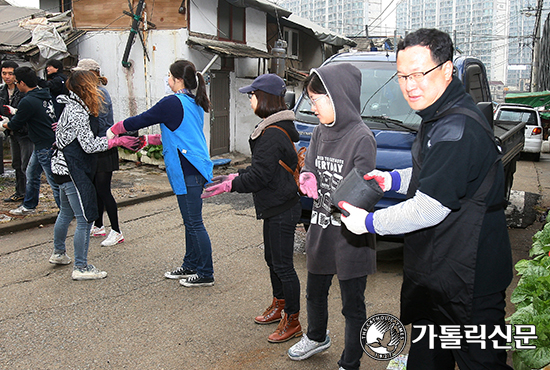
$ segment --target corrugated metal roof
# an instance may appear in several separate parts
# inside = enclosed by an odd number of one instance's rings
[[[30,40],[31,38],[31,32],[18,26],[19,22],[20,21],[34,14],[44,14],[44,12],[38,9],[34,9],[19,7],[9,6],[0,6],[0,45],[11,46],[18,46]]]
[[[272,58],[272,55],[264,51],[242,44],[232,42],[215,40],[193,36],[189,36],[187,43],[191,46],[199,46],[213,53],[236,57],[268,58]]]

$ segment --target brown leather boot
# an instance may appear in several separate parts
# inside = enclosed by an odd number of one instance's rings
[[[274,297],[272,303],[265,311],[262,315],[255,317],[254,321],[259,324],[269,324],[274,323],[280,321],[282,317],[281,313],[285,306],[285,299],[278,299]]]
[[[268,337],[268,341],[274,343],[278,343],[285,342],[295,337],[298,337],[302,335],[302,329],[298,319],[299,315],[299,312],[291,315],[285,313],[276,330]]]

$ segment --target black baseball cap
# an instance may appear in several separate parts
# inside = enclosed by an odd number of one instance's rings
[[[267,93],[278,96],[285,96],[286,91],[286,87],[285,83],[282,78],[275,74],[264,74],[259,76],[255,79],[251,85],[246,86],[239,89],[239,92],[244,93],[249,93],[255,91],[260,90]]]

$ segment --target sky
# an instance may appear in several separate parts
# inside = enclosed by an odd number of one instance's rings
[[[24,7],[33,8],[39,8],[39,0],[5,0],[9,3],[14,6]]]

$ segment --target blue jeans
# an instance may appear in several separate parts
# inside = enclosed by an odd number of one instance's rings
[[[177,196],[178,203],[183,220],[185,229],[185,233],[186,251],[182,265],[183,268],[196,271],[199,276],[208,278],[213,277],[213,267],[211,242],[208,234],[205,228],[202,217],[202,206],[203,202],[201,198],[203,187],[206,181],[202,175],[189,175],[184,177],[187,190],[187,194]]]
[[[75,186],[72,181],[59,185],[60,209],[54,228],[54,253],[66,253],[66,246],[65,244],[69,225],[73,218],[76,217],[77,223],[73,240],[74,244],[74,266],[83,268],[87,266],[87,258],[90,236],[90,230],[93,222],[87,222],[84,216],[84,211]]]
[[[264,219],[263,233],[264,245],[264,257],[270,271],[270,278],[274,297],[278,299],[285,299],[285,312],[289,314],[294,314],[300,312],[300,282],[294,267],[293,260],[295,227],[301,215],[301,206],[298,202],[292,208],[272,217]]]
[[[43,170],[46,175],[47,181],[52,189],[54,198],[58,207],[60,207],[59,185],[54,181],[51,169],[51,158],[53,150],[51,149],[41,149],[39,150],[35,150],[32,154],[27,168],[26,175],[27,179],[25,197],[23,202],[23,206],[28,209],[34,209],[38,206],[39,199],[41,176]]]
[[[360,366],[360,360],[363,353],[363,349],[360,340],[360,334],[361,328],[366,320],[366,313],[365,298],[364,294],[366,287],[367,275],[361,277],[345,280],[339,280],[342,303],[342,313],[345,318],[345,340],[344,349],[340,359],[338,365],[348,370],[358,370]],[[321,342],[325,340],[328,320],[328,297],[333,275],[321,275],[308,273],[307,286],[307,303],[308,325],[307,337],[314,341]]]

